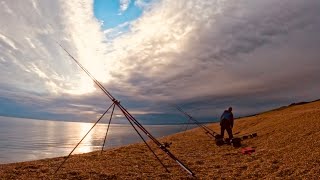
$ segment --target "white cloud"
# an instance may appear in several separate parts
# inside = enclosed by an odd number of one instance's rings
[[[0,12],[0,26],[2,27],[0,37],[0,50],[1,54],[0,73],[1,97],[13,98],[12,93],[20,94],[18,98],[27,99],[22,94],[31,98],[41,103],[41,98],[50,99],[51,103],[55,103],[54,99],[60,96],[70,99],[74,95],[82,95],[96,90],[91,80],[77,67],[60,47],[55,42],[60,42],[74,54],[97,78],[101,78],[101,81],[106,82],[107,72],[101,62],[101,53],[97,53],[102,44],[103,36],[98,21],[93,17],[92,6],[92,1],[82,3],[77,1],[37,1],[1,1],[0,7],[8,10]],[[41,108],[32,110],[37,111],[44,108],[45,106],[53,112],[57,105],[53,104],[48,103]],[[19,107],[25,106],[25,108],[33,107],[28,105],[34,101],[29,101],[23,105],[15,105]],[[12,100],[12,102],[22,102],[19,100]],[[61,104],[61,109],[66,105]],[[62,110],[60,114],[66,114]],[[99,77],[100,73],[103,78]]]
[[[25,37],[25,38],[30,45],[32,49],[33,47],[33,49],[36,48],[32,41],[29,37]]]
[[[1,34],[0,35],[0,39],[2,39],[2,41],[6,43],[8,45],[15,50],[17,50],[18,49],[13,41],[11,40],[7,37]]]
[[[108,67],[113,63],[104,59],[104,55],[106,48],[102,42],[104,41],[104,35],[100,28],[99,21],[94,18],[93,11],[93,1],[80,2],[75,0],[73,1],[41,1],[19,2],[8,1],[1,4],[16,13],[1,12],[1,27],[4,27],[0,35],[0,44],[3,48],[2,59],[10,59],[10,64],[11,71],[19,72],[12,78],[17,78],[17,81],[6,82],[13,86],[17,86],[29,88],[31,84],[23,79],[34,79],[34,84],[33,88],[45,90],[47,94],[54,93],[64,93],[81,94],[95,91],[95,88],[92,82],[77,66],[55,42],[62,43],[75,57],[79,59],[96,78],[103,82],[108,82]],[[51,88],[54,83],[57,88]],[[42,78],[32,77],[35,75],[39,76]]]
[[[131,0],[119,0],[120,2],[120,13],[121,13],[127,10],[130,4]]]
[[[46,74],[46,73],[40,70],[36,65],[32,63],[31,65],[32,67],[33,73],[34,71],[36,75],[37,74],[40,78],[46,79],[50,79],[49,78]]]
[[[153,4],[151,3],[147,0],[135,0],[134,2],[135,6],[145,9],[150,8],[150,6]]]

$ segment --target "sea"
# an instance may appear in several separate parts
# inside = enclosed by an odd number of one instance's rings
[[[22,118],[4,117],[0,116],[0,164],[37,160],[40,159],[67,156],[76,146],[94,124],[91,123],[42,120],[28,119]],[[138,134],[130,124],[111,124],[107,136],[104,149],[140,142],[142,141]],[[79,145],[72,154],[78,154],[101,150],[106,136],[107,124],[102,124],[98,123]],[[157,138],[183,131],[187,128],[187,125],[143,125],[153,136]],[[191,128],[195,126],[193,125],[188,127]],[[143,137],[147,138],[145,135]]]

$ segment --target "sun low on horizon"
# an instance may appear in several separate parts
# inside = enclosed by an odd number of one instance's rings
[[[0,69],[0,116],[10,116],[43,119],[88,121],[100,115],[111,102],[85,72],[74,62],[73,58],[80,62],[100,83],[145,123],[171,122],[177,120],[177,113],[174,108],[169,108],[167,104],[179,104],[201,120],[210,120],[216,118],[226,107],[233,106],[237,116],[248,115],[295,102],[319,99],[318,94],[320,87],[318,80],[320,69],[319,58],[320,36],[319,2],[312,0],[286,0],[282,1],[270,0],[253,1],[243,0],[214,0],[210,1],[196,0],[70,0],[66,1],[34,0],[20,2],[5,0],[0,2]]]

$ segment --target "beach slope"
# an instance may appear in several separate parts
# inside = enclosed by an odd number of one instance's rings
[[[196,128],[180,133],[158,139],[162,142],[171,142],[172,144],[169,149],[172,153],[190,168],[196,175],[195,179],[277,179],[320,179],[320,101],[316,101],[309,103],[293,104],[289,106],[248,117],[237,119],[235,122],[234,132],[241,132],[236,136],[240,136],[249,133],[257,133],[258,137],[253,138],[242,141],[242,147],[237,148],[227,145],[219,147],[215,145],[215,141],[204,133],[202,129]],[[150,142],[148,142],[171,172],[167,173],[161,165],[143,143],[134,144],[108,150],[102,153],[96,152],[78,155],[72,155],[56,175],[52,174],[64,159],[63,157],[27,162],[0,165],[0,179],[114,179],[194,179],[189,175],[178,165]],[[250,155],[241,153],[241,149],[245,147],[251,147],[256,150]],[[219,126],[217,123],[208,125],[215,131],[219,133]]]

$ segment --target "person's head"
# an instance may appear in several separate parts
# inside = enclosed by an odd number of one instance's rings
[[[230,112],[232,112],[232,107],[229,107],[228,110]]]

